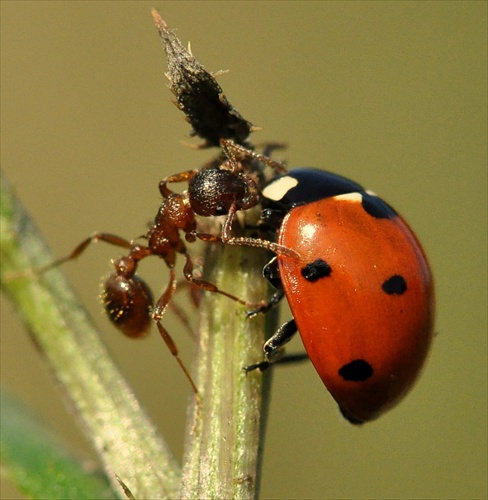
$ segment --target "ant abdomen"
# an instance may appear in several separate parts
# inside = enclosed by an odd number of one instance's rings
[[[101,299],[107,314],[112,323],[123,333],[128,337],[137,338],[144,337],[149,331],[152,321],[150,314],[153,306],[153,297],[151,291],[146,283],[140,278],[136,276],[127,277],[117,273],[112,273],[107,279],[104,284]]]

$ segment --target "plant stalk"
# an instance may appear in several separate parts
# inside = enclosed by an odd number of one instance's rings
[[[138,402],[133,392],[114,364],[87,314],[83,309],[59,267],[43,274],[19,277],[19,273],[45,264],[54,260],[36,227],[23,208],[6,179],[2,176],[0,213],[1,231],[1,262],[0,273],[2,289],[15,305],[40,353],[51,368],[79,422],[100,457],[112,487],[124,497],[117,475],[137,499],[158,498],[175,498],[180,484],[180,472],[177,463]]]

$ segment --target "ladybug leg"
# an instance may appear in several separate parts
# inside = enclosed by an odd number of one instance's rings
[[[270,283],[274,287],[278,290],[272,295],[267,303],[256,309],[248,311],[247,315],[250,318],[255,316],[260,313],[265,313],[277,305],[284,298],[284,294],[278,266],[278,261],[275,256],[269,263],[264,266],[263,271],[263,275]]]
[[[265,355],[265,361],[271,364],[282,358],[283,346],[290,341],[297,331],[297,327],[294,319],[291,319],[282,325],[270,339],[264,344],[263,348]]]
[[[263,268],[263,275],[269,282],[273,287],[279,290],[283,289],[281,278],[278,265],[278,261],[277,257],[273,257]]]
[[[271,296],[268,302],[257,308],[247,311],[247,317],[252,318],[261,313],[266,313],[274,307],[279,304],[279,302],[283,299],[284,295],[284,290],[278,290]]]
[[[265,358],[262,362],[244,367],[245,373],[258,369],[262,371],[268,368],[272,364],[280,360],[283,355],[283,348],[286,343],[288,343],[297,331],[297,327],[294,319],[292,319],[282,325],[270,339],[264,344],[263,349],[265,354]]]

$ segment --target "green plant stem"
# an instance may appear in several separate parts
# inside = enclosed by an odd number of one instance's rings
[[[32,222],[23,209],[6,180],[2,176],[1,183],[1,288],[14,303],[33,340],[58,380],[87,435],[100,457],[113,488],[124,496],[115,476],[119,476],[137,499],[175,497],[179,487],[180,475],[178,466],[168,449],[141,408],[132,391],[113,363],[92,324],[59,269],[54,269],[40,276],[14,277],[15,273],[39,266],[54,259]]]
[[[193,407],[193,419],[189,421],[181,498],[254,498],[258,495],[261,457],[269,396],[271,370],[264,373],[257,371],[246,374],[242,368],[263,359],[262,347],[265,329],[275,329],[277,315],[273,313],[248,319],[245,307],[215,293],[206,295],[201,308],[201,324],[195,370],[202,403],[201,408]],[[266,253],[258,249],[217,245],[210,247],[205,261],[206,277],[220,288],[252,303],[258,303],[266,296],[267,286],[262,277],[262,268],[267,259]]]
[[[181,494],[182,498],[254,498],[257,494],[259,483],[260,453],[262,446],[269,386],[269,374],[254,372],[247,376],[242,368],[262,360],[265,325],[268,321],[268,331],[274,329],[275,314],[247,319],[245,308],[231,302],[226,296],[206,293],[201,308],[201,322],[197,350],[195,370],[201,405],[194,405],[188,429]],[[157,11],[153,9],[152,14],[167,56],[169,86],[176,98],[175,102],[193,128],[192,134],[203,138],[205,145],[221,146],[221,139],[226,138],[241,144],[249,144],[248,138],[254,127],[237,112],[227,99],[213,75],[204,68],[183,45]],[[219,288],[251,303],[258,303],[266,296],[267,286],[261,275],[267,254],[260,249],[222,245],[207,246],[208,250],[205,260],[205,278]],[[246,210],[242,215],[247,218],[253,211]],[[216,235],[220,228],[218,224],[212,232]]]
[[[12,279],[13,273],[37,267],[53,260],[35,227],[16,199],[6,180],[2,178],[1,209],[1,266],[2,288],[13,301],[40,351],[58,379],[87,435],[100,456],[113,487],[120,489],[114,474],[119,476],[136,499],[177,497],[180,486],[180,477],[177,465],[139,405],[132,392],[114,365],[87,317],[58,268],[42,275]],[[261,360],[265,331],[273,331],[276,326],[276,313],[247,319],[245,307],[215,293],[205,293],[201,307],[201,324],[194,370],[202,406],[193,405],[188,425],[183,478],[180,492],[181,498],[254,498],[258,495],[261,458],[268,403],[271,371],[263,373],[257,371],[247,374],[242,368]],[[208,254],[205,262],[206,278],[221,288],[251,303],[257,304],[266,296],[267,286],[261,275],[262,268],[267,259],[266,253],[259,249],[207,244]]]

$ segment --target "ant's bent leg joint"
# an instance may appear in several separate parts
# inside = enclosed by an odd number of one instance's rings
[[[156,322],[161,333],[161,328],[159,323],[165,313],[166,309],[172,298],[176,289],[176,274],[175,270],[171,267],[169,281],[167,286],[163,293],[156,303],[151,313],[151,317]]]
[[[168,183],[189,182],[200,170],[190,170],[186,171],[164,178],[159,184],[159,190],[164,199],[168,197],[174,193],[167,186]]]
[[[253,307],[254,305],[231,294],[221,290],[214,284],[205,280],[196,278],[193,275],[193,263],[191,259],[190,255],[186,254],[186,262],[184,266],[183,272],[185,277],[187,281],[193,284],[203,290],[208,291],[213,293],[217,293],[227,297],[234,301],[247,307]]]
[[[132,245],[130,241],[110,233],[95,232],[80,243],[68,254],[40,267],[20,272],[17,277],[40,275],[67,262],[75,260],[82,255],[91,243],[102,241],[117,246],[125,248],[131,248]],[[14,279],[17,276],[13,276]]]

